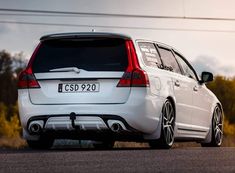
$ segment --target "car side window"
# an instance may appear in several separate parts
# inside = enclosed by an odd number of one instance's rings
[[[148,66],[161,68],[162,66],[162,62],[160,58],[159,54],[154,44],[149,42],[140,42],[138,43],[141,53],[142,53],[142,57],[144,61],[144,63]]]
[[[197,79],[196,75],[194,71],[185,61],[182,57],[183,56],[181,56],[177,53],[175,51],[175,56],[177,60],[181,66],[184,73],[185,76],[186,74],[186,76],[191,78],[197,80]]]
[[[159,47],[159,49],[158,49],[160,53],[161,57],[162,60],[164,65],[164,69],[175,72],[181,74],[182,74],[181,70],[175,58],[170,49],[165,48],[163,47]]]

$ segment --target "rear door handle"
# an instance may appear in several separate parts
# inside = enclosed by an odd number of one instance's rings
[[[175,86],[179,87],[180,85],[180,83],[177,79],[175,82]]]
[[[198,87],[196,86],[194,86],[193,90],[196,91],[198,91]]]

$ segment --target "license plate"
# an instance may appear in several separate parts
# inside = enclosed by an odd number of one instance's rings
[[[99,92],[99,83],[62,83],[58,85],[58,92],[61,93],[68,93],[85,92]]]

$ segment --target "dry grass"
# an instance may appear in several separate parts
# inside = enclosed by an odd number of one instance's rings
[[[149,147],[148,143],[144,143],[128,142],[115,142],[115,143],[114,147],[117,148],[147,148]],[[173,148],[178,148],[195,147],[199,147],[201,146],[200,143],[192,142],[176,142],[175,144],[174,142]],[[222,147],[235,147],[235,137],[233,136],[227,136],[229,137],[224,137]]]
[[[235,147],[235,136],[226,136],[228,137],[224,137],[222,145],[224,147]]]
[[[148,143],[144,143],[130,142],[122,142],[116,141],[118,142],[115,142],[114,148],[148,148],[149,147]]]
[[[115,143],[114,147],[117,148],[149,148],[149,147],[148,143],[144,143],[130,142],[115,142]],[[201,145],[195,142],[181,142],[179,143],[174,143],[173,148],[177,148],[190,147],[198,147]]]
[[[16,149],[23,148],[27,146],[26,141],[19,137],[13,137],[11,138],[7,137],[4,137],[0,138],[0,148],[12,148]]]
[[[175,144],[174,142],[173,148],[179,148],[194,147],[200,147],[200,144],[195,142],[176,142]]]

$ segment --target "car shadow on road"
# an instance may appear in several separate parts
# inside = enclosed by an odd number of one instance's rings
[[[119,142],[121,143],[115,143],[115,144],[114,148],[104,149],[100,149],[94,148],[92,144],[88,143],[79,143],[71,141],[67,143],[65,142],[61,142],[63,143],[58,142],[54,143],[54,146],[50,149],[46,149],[42,150],[32,149],[26,146],[27,147],[16,149],[5,148],[0,148],[0,154],[9,153],[44,153],[63,152],[68,152],[72,151],[77,152],[86,152],[93,151],[91,152],[100,151],[113,151],[111,152],[120,151],[127,151],[134,150],[138,151],[145,150],[156,150],[149,147],[148,144],[144,143],[125,143]],[[200,145],[201,144],[191,143],[175,143],[171,149],[171,150],[180,149],[194,148],[198,148]]]

